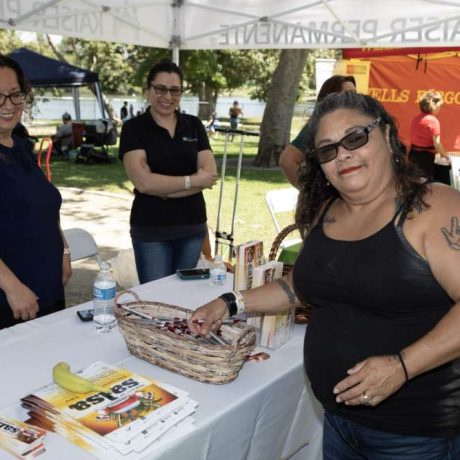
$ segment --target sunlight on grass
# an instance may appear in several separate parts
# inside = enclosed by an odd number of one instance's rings
[[[253,239],[260,239],[264,241],[265,255],[268,256],[271,245],[276,236],[276,230],[268,210],[265,200],[266,192],[273,189],[285,188],[290,186],[278,167],[270,168],[256,168],[252,166],[252,161],[257,153],[258,137],[244,137],[243,156],[244,161],[238,188],[238,194],[234,226],[234,243],[238,244]],[[126,176],[122,162],[117,159],[114,163],[89,165],[60,160],[54,160],[51,165],[52,181],[57,187],[74,187],[86,190],[101,191],[117,194],[131,194],[133,186]],[[236,135],[234,141],[227,144],[227,167],[222,196],[222,205],[220,216],[219,230],[230,234],[236,189],[236,166],[240,148],[240,138]],[[220,179],[218,183],[212,190],[205,190],[204,194],[207,204],[208,224],[212,231],[216,230],[220,184]],[[219,176],[224,148],[224,137],[220,134],[210,140],[219,168]],[[293,215],[289,213],[280,219],[283,227],[293,222]],[[296,127],[295,133],[303,124],[304,120],[298,119],[293,122]],[[110,152],[113,157],[117,157],[117,147],[111,147]],[[214,239],[210,242],[214,249]]]

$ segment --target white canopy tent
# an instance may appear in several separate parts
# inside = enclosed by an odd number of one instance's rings
[[[454,0],[215,0],[52,0],[41,2],[34,0],[9,0],[0,2],[0,27],[20,30],[31,31],[165,48],[180,49],[323,48],[449,46],[460,45],[460,1]]]

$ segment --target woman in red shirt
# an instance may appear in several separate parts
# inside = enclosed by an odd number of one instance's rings
[[[435,115],[440,111],[443,101],[441,94],[434,91],[429,91],[420,99],[419,104],[421,112],[412,120],[411,127],[411,149],[409,153],[409,158],[412,162],[417,164],[427,178],[433,179],[434,175],[434,164],[436,152],[444,158],[449,159],[448,155],[442,145],[440,138],[440,124]]]

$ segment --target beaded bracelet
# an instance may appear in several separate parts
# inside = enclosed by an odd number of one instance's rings
[[[409,381],[409,377],[407,369],[404,361],[400,351],[398,351],[395,355],[399,360],[403,369],[405,377],[405,381],[407,382]]]
[[[234,293],[233,292],[229,292],[221,295],[218,297],[224,301],[228,309],[229,315],[230,318],[238,313],[238,309],[236,297]]]

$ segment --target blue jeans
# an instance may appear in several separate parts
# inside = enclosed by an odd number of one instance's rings
[[[324,421],[323,446],[323,460],[453,460],[460,459],[460,436],[444,438],[398,435],[372,429],[356,423],[334,415],[326,411]]]
[[[194,268],[199,260],[204,236],[203,232],[199,234],[167,241],[153,242],[141,242],[132,240],[137,271],[140,283],[144,283],[177,273],[176,270],[183,269]]]

